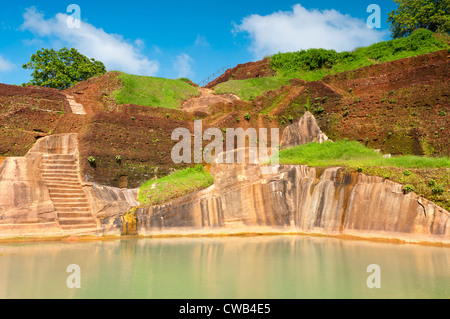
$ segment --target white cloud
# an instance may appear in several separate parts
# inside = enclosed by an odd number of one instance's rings
[[[183,54],[177,56],[173,66],[178,75],[179,78],[193,76],[192,64],[194,61],[188,54],[184,53],[181,53]]]
[[[15,65],[11,62],[1,56],[0,57],[0,72],[5,72],[10,71],[15,68]]]
[[[205,36],[199,35],[198,34],[194,43],[195,46],[201,46],[206,47],[210,46],[210,45]]]
[[[139,49],[143,43],[140,39],[136,40],[134,45],[124,40],[122,36],[114,34],[109,34],[102,29],[81,21],[81,28],[70,28],[66,22],[72,18],[66,14],[57,14],[54,18],[46,19],[43,14],[39,13],[35,7],[27,8],[23,16],[24,22],[21,27],[22,30],[29,30],[37,37],[47,37],[61,42],[65,45],[76,48],[81,53],[89,57],[103,62],[108,70],[117,70],[138,75],[154,75],[158,72],[159,66],[158,61],[150,60],[141,53]]]
[[[361,46],[366,46],[383,40],[385,32],[369,28],[364,21],[358,19],[346,14],[342,14],[335,10],[326,10],[322,11],[314,10],[307,10],[299,4],[293,6],[292,11],[282,12],[284,11],[276,12],[266,16],[261,16],[256,14],[245,17],[240,25],[235,25],[233,32],[237,33],[241,32],[248,33],[251,39],[250,51],[258,58],[280,52],[285,52],[298,51],[304,49],[316,48],[333,49],[337,51],[349,51]]]

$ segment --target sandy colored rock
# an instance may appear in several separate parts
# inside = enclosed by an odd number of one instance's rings
[[[450,213],[414,193],[403,194],[402,185],[391,181],[358,173],[347,173],[339,168],[318,169],[305,166],[281,166],[279,172],[273,175],[261,175],[259,165],[239,164],[218,164],[210,168],[216,179],[215,185],[205,190],[184,197],[164,205],[136,209],[137,230],[141,235],[194,233],[261,232],[293,232],[394,239],[412,242],[434,242],[450,244]],[[105,219],[109,233],[117,232],[123,226],[117,218],[112,218],[109,222]]]
[[[282,134],[281,141],[281,148],[284,149],[295,146],[299,145],[303,145],[308,143],[315,142],[322,143],[328,140],[328,137],[323,133],[318,125],[314,116],[308,111],[300,118],[299,122],[290,125],[284,129]]]

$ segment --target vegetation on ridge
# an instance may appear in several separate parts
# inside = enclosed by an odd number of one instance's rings
[[[257,78],[242,80],[231,80],[219,84],[215,87],[216,93],[234,93],[244,100],[251,100],[261,95],[266,91],[279,89],[283,85],[289,84],[289,79],[298,78],[308,81],[317,81],[328,75],[354,70],[363,67],[429,53],[448,48],[449,37],[445,35],[437,35],[428,30],[421,29],[415,31],[408,37],[376,43],[367,47],[358,48],[353,51],[339,53],[334,50],[318,49],[312,49],[295,52],[279,53],[270,57],[271,63],[271,68],[277,72],[277,76]]]
[[[187,79],[179,79],[175,80],[155,77],[139,76],[122,73],[119,76],[123,84],[123,88],[115,93],[115,99],[118,104],[136,104],[138,105],[176,109],[180,106],[183,100],[200,95],[199,90],[195,87],[188,83]]]
[[[321,80],[324,76],[352,70],[371,65],[419,55],[429,53],[448,48],[450,46],[443,40],[438,38],[429,30],[421,29],[413,32],[411,36],[387,41],[379,42],[369,46],[356,49],[350,52],[345,51],[340,53],[333,50],[319,49],[312,49],[295,52],[279,53],[271,57],[271,67],[276,70],[279,76],[290,78],[299,78],[309,81],[314,81]]]
[[[279,160],[280,164],[300,164],[319,167],[324,167],[341,166],[345,171],[352,172],[360,172],[369,175],[382,177],[404,185],[408,185],[407,190],[416,192],[417,194],[434,202],[445,209],[450,211],[450,158],[446,157],[438,158],[434,157],[404,156],[385,158],[381,155],[358,142],[352,141],[336,141],[338,142],[311,143],[279,151]]]
[[[23,85],[33,85],[61,89],[65,89],[75,84],[86,80],[92,77],[106,73],[106,69],[103,63],[94,59],[90,59],[80,53],[75,49],[63,48],[57,52],[53,49],[45,49],[39,50],[31,56],[31,61],[23,65],[23,69],[30,69],[35,71],[31,74],[32,78],[30,82]]]
[[[145,206],[149,206],[161,204],[188,194],[208,187],[213,184],[214,180],[211,174],[205,171],[203,165],[198,165],[192,168],[187,168],[183,170],[177,171],[169,175],[156,180],[149,181],[141,185],[139,193],[138,201]]]

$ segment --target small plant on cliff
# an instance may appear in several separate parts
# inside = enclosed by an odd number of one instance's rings
[[[404,170],[403,174],[406,176],[410,176],[411,174],[412,173],[408,170]]]
[[[96,161],[95,157],[90,156],[88,159],[89,162],[91,163],[95,163]]]
[[[244,116],[245,120],[249,121],[250,119],[250,114],[248,113],[247,112]]]
[[[121,156],[119,155],[118,154],[115,158],[115,159],[117,163],[121,163]]]
[[[315,112],[317,114],[321,114],[325,111],[324,108],[320,107],[316,109]]]
[[[404,194],[411,193],[409,192],[414,192],[415,190],[414,186],[410,184],[406,184],[402,189]]]
[[[289,122],[291,122],[292,123],[294,119],[292,116],[289,116],[288,118]]]
[[[361,173],[363,170],[363,169],[360,165],[357,169],[357,172]]]

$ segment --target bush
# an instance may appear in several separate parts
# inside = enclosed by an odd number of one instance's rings
[[[414,192],[415,190],[414,186],[409,184],[405,184],[407,185],[404,185],[403,189],[402,189],[405,195],[406,194],[410,192]]]
[[[244,114],[244,116],[245,120],[249,121],[250,119],[250,115],[251,114],[248,113]]]
[[[410,176],[411,174],[412,173],[408,170],[406,170],[402,173],[406,176]]]
[[[444,187],[440,185],[439,186],[435,186],[432,190],[432,193],[435,195],[439,195],[443,194],[444,190]]]
[[[317,114],[321,114],[325,111],[324,108],[320,107],[316,109],[315,112]]]

